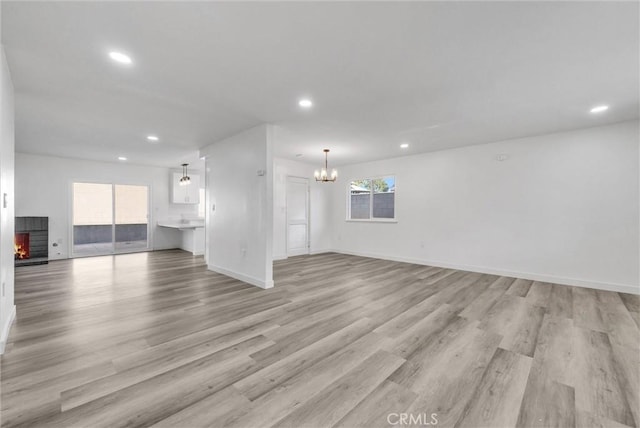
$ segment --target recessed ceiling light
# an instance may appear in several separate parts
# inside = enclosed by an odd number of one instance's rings
[[[298,106],[305,108],[309,108],[313,106],[313,102],[309,99],[301,99],[298,104],[300,105]]]
[[[403,143],[399,146],[404,149],[405,149],[409,147],[409,144],[407,143]]]
[[[153,135],[149,135],[148,137],[147,135],[147,139],[150,141],[155,142],[159,141],[159,138],[158,137]]]
[[[127,55],[120,52],[113,51],[109,53],[110,58],[115,61],[124,64],[130,64],[132,63],[132,59]]]
[[[118,156],[118,160],[122,161],[126,161],[127,159],[127,157],[121,157],[123,156],[119,157]]]
[[[608,110],[609,106],[605,105],[600,105],[602,106],[597,106],[591,109],[590,112],[593,113],[597,113],[602,112]]]

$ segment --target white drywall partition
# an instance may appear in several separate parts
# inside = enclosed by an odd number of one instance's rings
[[[260,125],[210,145],[201,150],[200,155],[206,157],[207,220],[206,233],[206,258],[209,269],[263,288],[273,288],[272,260],[273,202],[273,172],[272,139],[273,130],[271,125]]]
[[[11,325],[16,315],[16,308],[14,302],[14,224],[15,220],[14,193],[14,149],[15,145],[14,110],[14,92],[10,74],[3,47],[0,49],[1,64],[0,69],[0,354],[3,353]]]

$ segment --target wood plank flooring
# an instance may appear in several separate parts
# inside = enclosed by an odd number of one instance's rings
[[[165,427],[363,427],[412,426],[477,427],[638,427],[640,423],[640,363],[639,296],[336,254],[297,257],[274,263],[275,289],[262,290],[206,270],[203,259],[177,250],[69,260],[16,269],[16,300],[18,317],[1,363],[1,426],[92,427],[150,426]]]

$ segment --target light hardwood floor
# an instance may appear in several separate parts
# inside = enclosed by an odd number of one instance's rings
[[[48,426],[285,427],[382,427],[412,416],[414,425],[425,426],[434,413],[439,426],[498,427],[526,426],[631,427],[640,424],[639,395],[640,300],[638,296],[336,254],[298,257],[275,263],[275,289],[262,290],[206,270],[203,259],[177,250],[63,261],[16,269],[16,299],[18,314],[1,367],[2,426]]]

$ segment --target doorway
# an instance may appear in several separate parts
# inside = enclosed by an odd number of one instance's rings
[[[287,245],[287,256],[292,256],[308,254],[310,245],[309,238],[309,184],[308,179],[297,177],[287,177],[286,196],[286,208],[287,220],[286,237]]]
[[[72,196],[73,205],[72,222],[72,257],[85,256],[104,255],[128,252],[149,250],[149,186],[95,183],[73,183]]]

